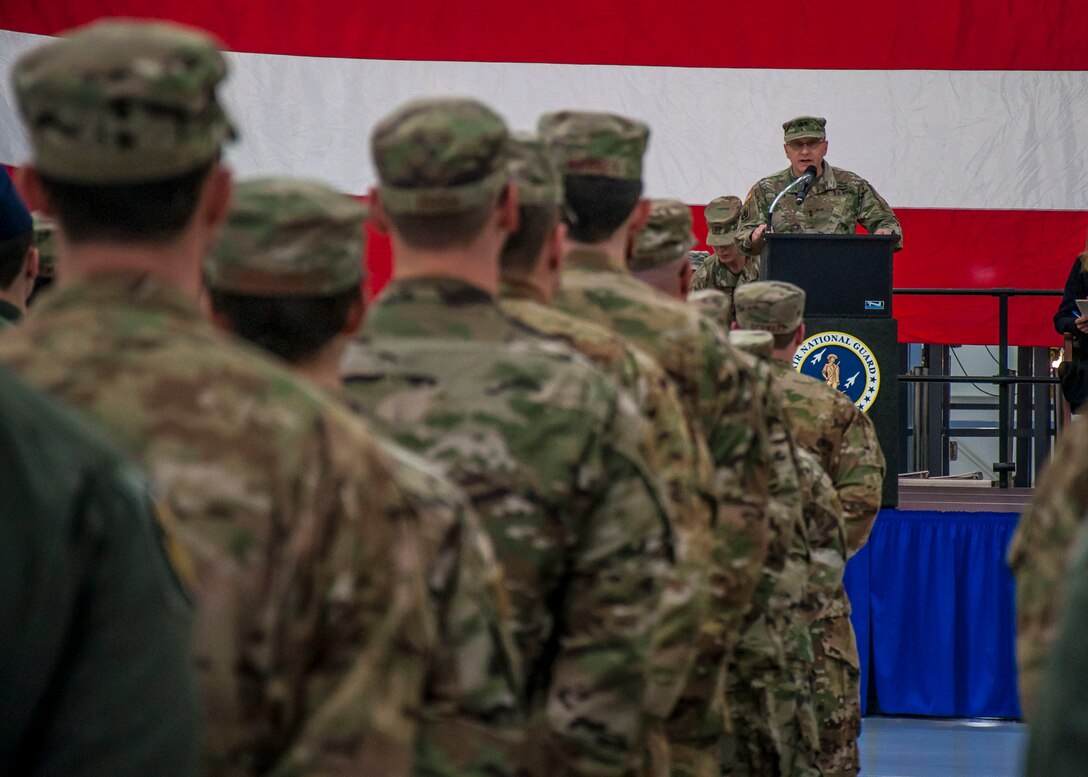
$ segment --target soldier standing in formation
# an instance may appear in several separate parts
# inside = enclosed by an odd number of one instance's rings
[[[855,775],[860,767],[856,741],[860,731],[860,667],[853,630],[849,619],[850,605],[841,582],[846,560],[866,543],[879,507],[885,464],[871,421],[842,394],[792,369],[793,354],[804,339],[804,291],[789,283],[772,281],[755,283],[739,289],[734,301],[738,327],[771,332],[774,336],[773,367],[783,386],[783,393],[791,430],[800,445],[815,455],[833,483],[841,504],[846,541],[846,554],[836,580],[832,581],[835,597],[817,617],[813,626],[814,671],[813,688],[817,720],[820,724],[820,762],[826,776]]]
[[[504,120],[477,101],[436,99],[411,102],[379,122],[371,139],[371,152],[381,182],[371,197],[372,221],[392,236],[394,279],[369,313],[362,334],[349,346],[342,372],[347,392],[397,441],[436,462],[464,490],[482,518],[506,577],[511,609],[510,623],[523,663],[522,689],[530,740],[524,767],[535,773],[627,774],[641,765],[647,679],[644,668],[653,648],[659,606],[675,555],[659,479],[644,458],[647,430],[632,400],[578,353],[545,339],[506,316],[498,305],[500,252],[518,222],[518,187],[508,182],[509,136]]]
[[[518,134],[512,142],[510,172],[519,193],[519,227],[506,241],[501,256],[501,307],[506,314],[538,333],[555,339],[583,354],[633,398],[650,429],[652,442],[645,453],[662,481],[661,492],[669,509],[677,557],[676,577],[670,580],[660,619],[646,707],[652,725],[648,733],[648,772],[658,774],[667,771],[670,757],[662,725],[673,709],[691,668],[705,607],[711,517],[715,507],[710,456],[702,437],[690,427],[673,383],[654,360],[607,328],[561,311],[552,305],[562,271],[562,241],[566,228],[560,217],[564,183],[549,149],[536,137]]]
[[[555,153],[563,175],[568,233],[564,254],[565,268],[556,301],[561,310],[610,328],[655,358],[676,384],[691,425],[704,434],[713,460],[717,507],[711,551],[711,617],[705,622],[696,663],[680,701],[665,725],[675,767],[682,774],[709,774],[719,770],[719,750],[724,741],[728,715],[723,688],[737,633],[757,581],[767,548],[767,428],[759,413],[757,388],[743,359],[738,358],[723,334],[684,304],[632,277],[627,266],[627,246],[649,217],[650,203],[641,199],[643,161],[650,130],[640,122],[617,115],[587,112],[561,112],[542,115],[537,128]]]
[[[362,224],[367,212],[361,204],[317,182],[269,177],[242,182],[236,189],[231,211],[217,247],[204,262],[203,274],[212,321],[287,362],[295,374],[325,389],[331,400],[342,393],[339,369],[344,350],[360,326],[363,313]],[[430,599],[445,628],[428,672],[416,769],[430,774],[489,775],[518,774],[511,766],[524,741],[516,691],[520,668],[504,620],[501,575],[490,544],[463,494],[424,460],[386,439],[378,442],[422,527]],[[343,721],[324,717],[321,726],[341,725]],[[343,714],[355,714],[348,705]]]

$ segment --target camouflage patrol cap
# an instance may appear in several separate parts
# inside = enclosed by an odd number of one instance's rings
[[[30,51],[15,63],[12,79],[17,102],[28,130],[36,168],[50,177],[80,183],[107,183],[161,180],[192,171],[216,157],[224,143],[235,138],[234,129],[216,97],[216,87],[227,75],[227,65],[216,41],[202,32],[168,23],[127,20],[106,20],[82,27]]]
[[[379,189],[383,207],[392,213],[424,215],[440,215],[461,212],[491,202],[508,181],[509,132],[503,119],[484,104],[471,99],[435,98],[412,101],[378,123],[371,137],[371,152],[380,182]]]
[[[510,180],[517,184],[519,203],[526,205],[560,205],[563,201],[563,182],[552,153],[538,136],[527,133],[516,133],[511,137],[510,156],[508,167]]]
[[[793,284],[780,281],[759,281],[740,285],[734,293],[734,308],[738,324],[741,328],[761,330],[777,334],[794,332],[803,320],[805,301],[805,292]]]
[[[256,296],[317,296],[335,294],[357,286],[363,278],[363,222],[367,214],[366,208],[355,200],[318,182],[286,178],[264,178],[242,182],[236,187],[231,210],[218,245],[204,262],[204,281],[210,289]]]
[[[789,142],[796,139],[811,138],[822,140],[826,137],[825,131],[826,119],[822,117],[808,116],[799,116],[783,123],[784,135],[784,142]]]
[[[735,233],[742,205],[740,198],[730,195],[715,198],[706,207],[704,212],[708,226],[707,246],[715,247],[723,247],[735,244]]]
[[[559,166],[565,175],[599,176],[624,180],[641,181],[644,157],[650,133],[649,127],[641,121],[607,113],[572,111],[560,111],[543,114],[538,121],[538,132],[555,152]]]
[[[733,305],[732,295],[727,294],[720,290],[708,288],[690,292],[686,301],[727,330],[731,324]]]
[[[745,352],[759,359],[768,360],[772,358],[774,346],[774,335],[767,331],[743,329],[729,331],[729,338],[732,345]]]
[[[39,277],[47,278],[55,276],[55,262],[54,235],[56,226],[54,220],[38,212],[32,213],[33,221],[33,244],[39,253]]]
[[[636,233],[629,268],[633,271],[647,270],[666,265],[685,257],[696,241],[692,232],[692,215],[687,205],[675,199],[656,199],[651,201],[650,215],[646,225]]]

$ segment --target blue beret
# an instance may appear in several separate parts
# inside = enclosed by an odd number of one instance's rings
[[[33,221],[30,213],[15,189],[9,176],[6,172],[0,173],[0,241],[6,241],[25,234],[31,231],[33,227]]]

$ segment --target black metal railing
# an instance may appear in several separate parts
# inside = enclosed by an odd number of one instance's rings
[[[1015,471],[1012,449],[1012,411],[1010,399],[1010,386],[1018,384],[1054,384],[1060,381],[1054,376],[1042,377],[1011,375],[1008,362],[1009,348],[1008,328],[1009,324],[1009,298],[1014,297],[1060,297],[1064,292],[1059,289],[1017,289],[1011,288],[977,289],[960,288],[946,289],[902,288],[893,290],[893,295],[916,296],[980,296],[997,297],[999,306],[998,374],[994,376],[967,376],[902,374],[897,377],[899,381],[913,383],[988,383],[998,386],[999,408],[998,438],[999,442],[999,461],[993,464],[993,470],[997,474],[1000,488],[1008,488],[1010,475]]]

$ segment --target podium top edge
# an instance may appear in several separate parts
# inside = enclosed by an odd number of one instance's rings
[[[893,235],[849,234],[792,233],[766,233],[765,238],[769,240],[836,240],[889,242],[898,240],[899,236]]]

